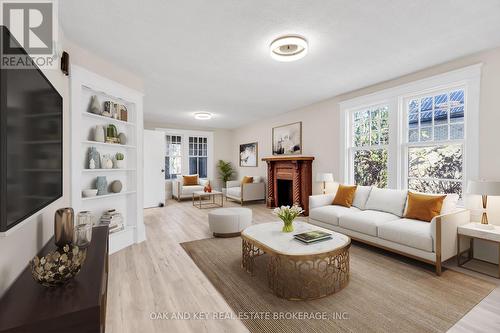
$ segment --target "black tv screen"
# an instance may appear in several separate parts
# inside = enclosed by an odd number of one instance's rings
[[[0,232],[6,231],[35,213],[62,196],[63,180],[62,166],[63,162],[63,102],[61,96],[36,65],[6,66],[7,60],[17,56],[24,57],[26,53],[9,32],[7,28],[0,26],[1,36],[0,89],[0,155],[1,159],[0,170]]]

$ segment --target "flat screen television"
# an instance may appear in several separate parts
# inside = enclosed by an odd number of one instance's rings
[[[12,66],[5,66],[4,57],[27,56],[26,52],[13,37],[6,27],[0,26],[1,31],[0,94],[0,232],[6,231],[42,209],[62,196],[63,186],[63,98],[36,65],[21,68]]]

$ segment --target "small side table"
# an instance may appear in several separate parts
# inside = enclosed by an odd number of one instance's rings
[[[498,245],[499,255],[500,259],[500,227],[498,226],[491,230],[478,227],[478,223],[470,223],[465,225],[458,227],[457,234],[458,232],[457,241],[457,260],[458,266],[467,269],[498,278],[500,278],[500,264],[499,266],[498,275],[493,275],[473,269],[464,266],[464,264],[474,259],[473,248],[474,243],[474,239],[479,239],[495,243]],[[460,242],[462,237],[466,237],[469,238],[469,249],[461,251]],[[463,259],[465,253],[468,255]]]

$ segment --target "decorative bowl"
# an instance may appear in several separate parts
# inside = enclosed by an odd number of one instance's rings
[[[79,272],[86,258],[87,250],[74,246],[65,245],[64,247],[53,251],[42,257],[35,256],[30,262],[30,264],[32,275],[35,281],[46,287],[53,287],[63,285],[76,276]]]
[[[97,189],[86,189],[82,191],[83,197],[95,197],[97,195],[98,191]]]

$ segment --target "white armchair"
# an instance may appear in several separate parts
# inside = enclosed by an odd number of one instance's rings
[[[183,185],[183,178],[178,178],[172,181],[172,193],[173,197],[179,201],[186,198],[192,198],[192,194],[197,191],[202,191],[209,181],[208,179],[198,179],[198,185],[188,185],[190,186]]]
[[[242,206],[244,202],[250,201],[265,200],[266,196],[265,189],[265,184],[261,177],[254,177],[254,183],[246,183],[242,184],[241,181],[228,181],[226,184],[226,200],[231,199],[239,202]]]

